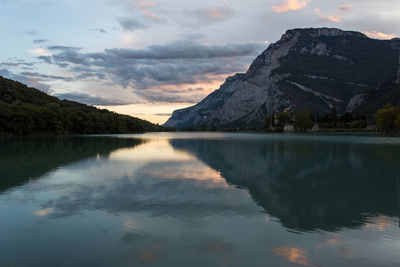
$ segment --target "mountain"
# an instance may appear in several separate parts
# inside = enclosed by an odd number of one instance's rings
[[[103,110],[90,106],[76,102],[65,100],[61,100],[34,88],[30,88],[23,84],[0,76],[0,134],[25,134],[42,133],[65,134],[97,134],[120,133],[133,133],[159,130],[162,128],[147,121],[125,115],[121,115],[107,110]]]
[[[188,108],[174,111],[171,118],[164,125],[179,128],[189,126],[199,127],[204,126],[220,128],[241,127],[261,127],[266,115],[280,112],[287,108],[295,110],[309,109],[313,114],[323,114],[329,112],[334,106],[339,113],[352,112],[374,100],[381,85],[390,82],[391,92],[385,95],[398,94],[398,90],[392,91],[400,81],[399,59],[400,39],[384,40],[371,39],[362,33],[329,28],[289,29],[279,41],[271,45],[260,55],[256,58],[245,74],[237,74],[227,79],[222,86],[196,105]]]
[[[255,202],[265,210],[270,216],[278,219],[283,226],[295,231],[327,231],[334,232],[342,229],[361,228],[368,222],[368,217],[379,214],[396,217],[400,216],[400,176],[395,173],[392,166],[397,163],[398,147],[384,146],[372,146],[349,143],[331,143],[299,137],[295,139],[283,139],[277,138],[269,139],[255,138],[251,140],[237,139],[207,140],[203,139],[174,139],[168,140],[175,150],[189,153],[197,158],[215,170],[233,187],[246,189]],[[358,154],[363,153],[364,157]]]

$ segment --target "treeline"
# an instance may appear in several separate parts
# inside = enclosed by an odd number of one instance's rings
[[[26,134],[44,133],[55,134],[105,134],[128,133],[137,133],[149,131],[160,131],[165,129],[147,121],[125,115],[121,115],[110,111],[67,100],[61,100],[55,97],[50,96],[36,89],[28,87],[20,83],[4,78],[0,76],[0,133],[7,134],[15,134],[19,135]]]
[[[335,108],[330,112],[321,116],[317,115],[313,116],[310,111],[306,110],[300,111],[294,113],[282,112],[275,115],[265,117],[264,127],[264,131],[268,132],[272,130],[277,131],[282,131],[286,125],[291,124],[296,131],[304,131],[314,128],[315,130],[317,125],[318,130],[346,131],[359,130],[389,132],[393,133],[400,132],[400,106],[395,106],[389,103],[377,111],[374,117],[375,121],[368,121],[366,116],[362,114],[352,113],[345,113],[341,115],[338,115]]]
[[[334,106],[332,111],[321,116],[318,114],[314,116],[309,110],[303,110],[292,113],[293,112],[283,112],[270,116],[265,116],[264,131],[283,131],[285,126],[289,125],[293,125],[293,130],[300,131],[306,131],[312,129],[316,131],[321,130],[335,130],[348,131],[365,129],[367,126],[367,117],[361,114],[345,113],[339,116]]]
[[[400,106],[394,106],[391,104],[386,104],[383,108],[377,111],[376,116],[376,122],[379,130],[385,132],[400,132]]]

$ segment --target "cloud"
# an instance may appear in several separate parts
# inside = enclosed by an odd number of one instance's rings
[[[364,31],[363,33],[372,38],[383,39],[392,39],[396,37],[397,36],[393,34],[381,33],[383,32],[374,31],[368,32],[370,31]]]
[[[256,213],[260,210],[255,207],[249,207],[247,194],[241,195],[233,188],[227,186],[224,180],[218,178],[214,181],[207,168],[198,170],[198,163],[192,160],[180,162],[171,160],[162,156],[161,160],[153,159],[152,163],[147,163],[135,171],[136,176],[122,176],[117,179],[108,179],[106,185],[102,183],[76,187],[72,192],[64,192],[43,204],[43,208],[53,208],[54,212],[50,216],[54,219],[78,214],[83,210],[97,210],[114,213],[122,213],[144,212],[150,216],[166,215],[184,221],[217,213],[237,214],[241,216],[249,216]],[[152,192],[152,194],[143,194],[143,192]],[[167,179],[159,177],[172,177]],[[102,197],[98,198],[99,193]],[[132,222],[129,226],[133,226]]]
[[[198,43],[190,41],[176,41],[166,45],[158,45],[150,46],[146,49],[137,50],[135,49],[121,49],[123,48],[106,49],[104,53],[94,53],[88,55],[94,58],[100,58],[108,55],[114,57],[119,57],[127,59],[146,60],[182,59],[195,59],[218,58],[226,58],[250,55],[254,53],[254,51],[260,49],[260,45],[255,43],[234,44],[222,45],[210,45]]]
[[[101,33],[105,33],[104,34],[108,32],[104,29],[102,28],[96,28],[94,29],[89,29],[89,31],[97,32]]]
[[[156,2],[146,1],[138,1],[140,2],[136,2],[135,5],[139,8],[143,9],[147,8],[151,8],[157,6],[157,3]]]
[[[192,29],[195,27],[212,25],[215,24],[220,23],[232,18],[234,13],[233,10],[228,7],[212,7],[208,8],[201,8],[189,10],[185,10],[181,11],[181,13],[176,15],[174,19],[177,21],[180,26],[185,27]]]
[[[91,105],[107,106],[120,105],[124,105],[133,104],[132,101],[119,100],[117,99],[106,98],[99,96],[92,96],[85,93],[74,92],[70,93],[61,93],[53,95],[61,99],[65,99]]]
[[[227,8],[205,8],[203,9],[199,9],[194,12],[203,19],[209,19],[217,21],[224,20],[228,18],[229,18],[233,11]]]
[[[304,266],[310,266],[309,260],[306,254],[306,251],[303,250],[295,247],[291,247],[285,246],[283,247],[279,247],[274,249],[274,254],[284,257],[288,262],[293,263]]]
[[[59,80],[72,81],[73,79],[73,78],[61,76],[51,75],[43,74],[35,72],[22,72],[19,74],[25,77],[32,77],[43,80]]]
[[[46,62],[51,62],[58,65],[63,64],[74,64],[71,70],[80,74],[84,72],[86,77],[90,76],[105,79],[107,78],[126,87],[130,85],[137,88],[145,88],[151,86],[166,84],[191,84],[200,81],[205,81],[209,80],[208,75],[230,74],[237,71],[243,71],[249,62],[263,47],[261,44],[254,43],[219,45],[209,45],[186,40],[173,42],[169,44],[150,46],[145,49],[127,49],[119,48],[107,49],[103,52],[91,53],[81,53],[81,49],[74,47],[57,46],[47,47],[51,51],[58,51],[50,58],[40,58]]]
[[[336,16],[332,15],[328,15],[323,12],[323,11],[318,8],[315,8],[314,11],[321,19],[327,21],[335,23],[341,23],[344,16],[342,15]]]
[[[26,30],[28,31],[23,31],[23,33],[27,35],[34,36],[38,35],[38,31],[34,30]]]
[[[36,39],[32,41],[34,42],[32,43],[39,44],[44,43],[49,41],[46,39]]]
[[[354,6],[352,5],[342,5],[341,7],[340,5],[338,9],[343,12],[346,12],[352,10]]]
[[[51,56],[38,56],[37,58],[45,62],[46,63],[51,64]]]
[[[135,30],[147,28],[148,26],[146,25],[142,22],[134,18],[120,18],[118,21],[122,28],[127,31],[135,31]]]
[[[189,103],[193,104],[197,103],[203,99],[208,95],[206,94],[190,94],[186,92],[179,91],[179,90],[175,93],[168,92],[161,89],[150,89],[146,90],[142,90],[137,92],[138,95],[144,99],[151,103],[157,103],[161,102],[168,103]]]
[[[277,13],[282,13],[290,11],[300,10],[305,8],[308,5],[309,1],[307,0],[287,0],[286,2],[280,5],[276,5],[272,6],[273,11]]]
[[[185,39],[190,40],[198,40],[203,39],[207,36],[205,34],[199,33],[189,33],[191,34],[187,34],[183,36]]]
[[[151,20],[157,21],[161,21],[164,19],[162,18],[150,10],[151,9],[157,6],[157,4],[156,2],[146,1],[140,1],[135,3],[136,6],[141,12],[145,17]]]
[[[152,115],[159,116],[170,116],[173,114],[171,113],[156,113]]]
[[[7,69],[1,69],[0,67],[0,76],[2,76],[6,78],[21,82],[22,83],[35,88],[43,91],[47,93],[51,93],[52,91],[49,85],[45,84],[42,79],[34,77],[27,77],[23,75],[19,74],[15,74],[11,72]]]
[[[16,60],[18,61],[8,62],[1,62],[0,64],[1,66],[10,67],[17,67],[24,66],[31,67],[35,65],[35,63],[31,62],[26,62],[23,60]]]
[[[46,48],[52,56],[38,56],[43,63],[52,64],[65,68],[73,77],[63,77],[44,75],[37,73],[23,73],[30,76],[46,81],[53,79],[76,81],[95,80],[128,88],[144,100],[150,102],[195,103],[205,97],[207,92],[200,88],[191,85],[200,83],[217,88],[220,84],[213,84],[222,81],[225,77],[233,73],[245,71],[252,60],[266,47],[262,43],[249,43],[218,45],[205,44],[198,41],[181,40],[167,44],[150,46],[144,49],[136,49],[118,48],[106,49],[102,52],[90,53],[84,53],[80,47],[58,46],[50,46]],[[79,95],[80,100],[85,96]]]
[[[79,53],[79,51],[83,49],[78,47],[62,46],[48,46],[47,49],[54,52],[53,58],[55,62],[67,63],[63,60],[67,58],[68,58],[68,62],[71,63],[84,65],[88,65],[87,59],[84,55]]]
[[[43,56],[51,56],[51,53],[47,50],[44,48],[38,48],[36,49],[30,50],[29,52],[36,55]]]
[[[38,210],[33,212],[34,215],[39,216],[46,216],[53,212],[55,210],[52,208],[46,208],[44,209]]]
[[[52,51],[56,50],[69,51],[78,51],[82,49],[83,48],[77,47],[65,46],[61,46],[57,45],[59,46],[52,46],[46,47],[50,50],[54,50]]]

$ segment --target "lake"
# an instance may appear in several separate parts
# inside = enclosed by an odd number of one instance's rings
[[[170,133],[152,133],[143,135],[36,137],[0,137],[0,266],[256,266],[400,266],[400,138],[370,135],[324,134],[306,135],[292,134]]]

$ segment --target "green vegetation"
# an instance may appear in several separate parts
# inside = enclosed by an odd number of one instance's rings
[[[282,113],[279,113],[277,117],[278,121],[278,126],[282,127],[287,123],[289,123],[291,119],[288,113],[284,112],[280,112]]]
[[[387,104],[381,109],[377,111],[376,115],[376,119],[377,125],[379,130],[385,132],[400,132],[400,106],[394,106],[391,104]]]
[[[347,112],[339,116],[337,114],[336,109],[337,108],[333,107],[332,111],[322,116],[317,118],[317,120],[321,129],[325,129],[338,130],[338,129],[346,131],[349,130],[361,130],[367,128],[367,120],[365,115],[354,113],[349,113]]]
[[[44,175],[50,171],[65,165],[91,158],[107,158],[112,151],[124,148],[133,148],[146,142],[142,140],[131,138],[120,138],[100,136],[93,136],[89,137],[83,136],[0,136],[0,145],[1,149],[0,160],[0,171],[1,175],[0,184],[0,192],[12,187],[23,184],[31,179],[35,179]]]
[[[298,111],[296,114],[295,112],[295,128],[300,131],[305,131],[312,128],[315,123],[312,119],[312,115],[310,111],[306,110],[302,111]]]
[[[263,130],[265,131],[263,132],[268,132],[270,131],[272,126],[273,126],[273,121],[272,116],[267,115],[266,117],[265,115]]]
[[[367,120],[365,116],[357,113],[345,113],[339,116],[334,106],[331,111],[321,116],[317,115],[313,116],[309,110],[301,110],[294,113],[290,111],[286,112],[282,112],[276,115],[270,116],[266,116],[263,129],[266,132],[274,131],[281,132],[284,130],[285,125],[293,123],[295,130],[300,132],[309,130],[316,131],[322,130],[323,131],[372,131],[374,127],[367,129]],[[271,119],[275,117],[275,120]]]
[[[165,129],[147,121],[125,115],[121,115],[104,109],[100,109],[73,101],[63,100],[48,95],[36,89],[28,87],[20,83],[4,78],[0,76],[0,133],[21,135],[41,133],[58,134],[105,134],[128,133],[137,133],[149,131],[160,131]]]

